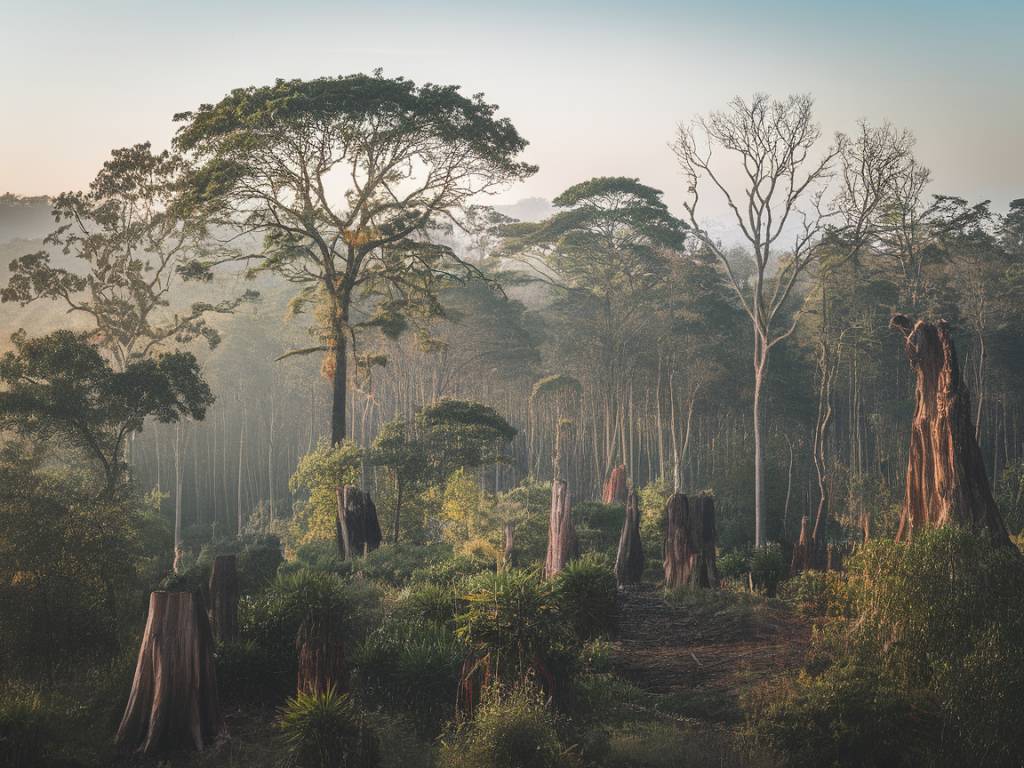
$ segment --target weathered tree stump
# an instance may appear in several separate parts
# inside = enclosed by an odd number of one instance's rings
[[[298,657],[297,691],[301,693],[323,693],[332,687],[340,691],[346,690],[344,647],[340,623],[333,617],[314,614],[306,617],[299,630],[296,640],[296,646]]]
[[[713,499],[708,496],[700,496],[691,505],[685,495],[675,492],[667,503],[664,571],[666,588],[689,586],[706,588],[718,586],[719,582],[716,563],[716,532]]]
[[[515,526],[512,521],[506,521],[503,528],[504,534],[504,543],[502,561],[502,568],[511,568],[514,564],[514,540]]]
[[[627,497],[625,517],[620,537],[615,564],[615,574],[619,587],[636,585],[640,583],[643,575],[645,563],[640,531],[640,513],[638,501],[635,490],[630,489]]]
[[[348,485],[339,491],[339,508],[336,523],[337,543],[340,554],[345,559],[377,549],[383,539],[375,505],[368,493],[362,491],[354,486]]]
[[[628,492],[627,485],[627,476],[625,464],[613,467],[603,487],[602,498],[602,503],[607,504],[626,504]]]
[[[214,561],[209,584],[211,624],[214,636],[220,643],[232,642],[238,639],[238,615],[239,587],[236,555],[218,555]]]
[[[545,563],[545,578],[551,578],[563,569],[566,564],[578,556],[578,542],[571,515],[571,502],[566,481],[555,479],[552,484],[552,496],[549,527],[548,545]]]
[[[223,727],[212,652],[213,640],[201,594],[197,592],[176,592],[156,591],[151,593],[148,618],[142,640],[130,697],[116,735],[116,744],[125,751],[137,750],[150,755],[168,750],[192,747],[198,750],[212,743]]]
[[[812,541],[809,532],[810,518],[806,515],[802,517],[799,538],[793,549],[790,570],[790,575],[795,575],[812,567]]]
[[[904,315],[895,315],[889,325],[904,334],[907,356],[916,378],[916,405],[913,419],[903,509],[896,538],[900,541],[910,541],[916,529],[941,526],[951,523],[986,530],[994,544],[1010,544],[1006,527],[992,494],[972,422],[969,392],[962,382],[955,347],[945,322],[934,324],[920,320],[913,322]]]

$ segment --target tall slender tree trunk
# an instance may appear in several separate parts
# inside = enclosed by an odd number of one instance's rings
[[[347,434],[346,416],[347,394],[347,329],[349,309],[347,297],[339,297],[337,312],[338,319],[335,324],[334,335],[334,370],[332,392],[331,431],[331,439],[332,445],[338,445],[343,442]]]
[[[765,507],[765,484],[764,471],[765,451],[763,429],[762,398],[765,371],[767,360],[767,352],[762,353],[759,348],[755,365],[753,404],[754,465],[755,483],[755,546],[760,549],[766,546]]]

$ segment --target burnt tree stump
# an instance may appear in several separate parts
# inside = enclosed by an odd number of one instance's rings
[[[124,751],[140,751],[148,755],[190,747],[200,750],[212,743],[223,728],[212,650],[213,640],[202,596],[199,592],[177,592],[155,591],[150,596],[149,610],[129,699],[116,735],[116,744]]]
[[[238,616],[239,586],[236,555],[219,555],[215,558],[209,583],[211,627],[215,638],[221,643],[233,642],[238,639]]]
[[[604,484],[602,492],[602,503],[607,504],[626,504],[628,492],[627,487],[627,477],[625,465],[619,465],[612,468],[607,479]]]
[[[914,322],[903,315],[895,315],[889,324],[904,335],[908,359],[915,376],[916,401],[911,434],[904,502],[896,540],[909,542],[918,528],[938,527],[951,523],[986,530],[993,543],[1010,545],[1007,529],[993,497],[972,421],[969,392],[962,382],[954,344],[945,321],[934,324],[921,320]]]
[[[625,517],[619,541],[615,565],[615,574],[619,587],[639,585],[643,575],[645,563],[640,531],[640,513],[637,496],[635,490],[630,489],[626,500]]]
[[[551,578],[563,569],[566,564],[577,557],[579,553],[578,542],[571,514],[571,501],[566,481],[557,479],[552,482],[552,495],[549,526],[548,545],[545,563],[545,578]]]
[[[344,647],[341,624],[335,617],[316,614],[311,614],[305,619],[300,627],[296,640],[298,658],[297,689],[298,693],[323,693],[332,687],[340,691],[346,690]]]
[[[344,560],[378,549],[382,541],[382,534],[375,505],[369,494],[352,485],[345,485],[339,492],[338,515],[336,521],[336,529],[338,549]]]
[[[719,583],[716,562],[716,532],[713,499],[709,496],[698,497],[691,505],[685,495],[675,492],[668,501],[666,512],[666,531],[664,568],[666,589],[684,586],[707,588],[717,587]]]
[[[812,541],[809,533],[810,517],[805,515],[801,519],[801,524],[799,537],[797,542],[793,548],[790,570],[790,575],[796,575],[803,571],[812,567]]]

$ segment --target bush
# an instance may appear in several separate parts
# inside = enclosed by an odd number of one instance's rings
[[[566,768],[570,763],[556,731],[554,716],[544,704],[539,694],[520,686],[502,694],[496,689],[490,689],[470,722],[465,723],[447,739],[442,741],[438,764],[451,768]]]
[[[587,554],[566,566],[558,575],[555,581],[557,602],[560,615],[569,622],[577,638],[583,641],[610,634],[616,629],[618,605],[617,600],[617,582],[611,565],[607,558],[592,554]]]
[[[581,548],[584,552],[597,552],[614,555],[616,551],[625,515],[625,508],[620,504],[604,504],[596,502],[582,502],[574,506],[573,513],[577,521],[577,534],[580,540]]]
[[[412,574],[412,580],[418,582],[429,582],[445,585],[451,585],[468,577],[495,571],[496,562],[493,557],[481,556],[477,554],[464,553],[439,559],[429,565],[415,570]]]
[[[721,580],[746,581],[746,577],[750,570],[749,558],[747,553],[739,550],[729,550],[718,555],[716,559],[716,564]]]
[[[427,582],[416,583],[406,588],[398,597],[395,612],[399,615],[413,619],[432,622],[445,627],[454,627],[454,619],[459,607],[455,584]]]
[[[380,764],[379,749],[376,738],[349,697],[331,688],[321,693],[301,693],[289,700],[280,713],[278,728],[287,753],[287,763],[296,768],[375,768]]]
[[[8,688],[0,692],[0,707],[0,764],[6,768],[29,768],[40,764],[50,740],[51,725],[49,715],[40,695],[32,690],[20,687]]]
[[[750,572],[756,590],[763,591],[768,597],[775,597],[779,583],[786,577],[788,570],[780,545],[776,543],[769,543],[765,547],[754,549],[750,559]]]
[[[842,610],[841,604],[844,599],[845,579],[841,574],[833,571],[826,572],[807,570],[784,582],[779,589],[779,597],[803,616],[813,618],[823,618],[829,615],[833,615]]]
[[[429,621],[390,619],[372,632],[357,648],[352,658],[359,682],[361,694],[368,702],[392,706],[411,713],[423,731],[430,731],[446,719],[454,708],[465,648],[443,627]]]
[[[223,701],[237,704],[264,699],[280,693],[282,686],[280,664],[273,662],[267,650],[252,640],[246,640],[220,644],[215,653],[218,693]]]

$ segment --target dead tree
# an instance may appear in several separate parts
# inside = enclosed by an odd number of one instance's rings
[[[913,322],[904,315],[895,315],[889,324],[904,335],[906,352],[916,379],[916,402],[912,426],[903,510],[896,538],[900,541],[910,541],[918,528],[938,527],[951,523],[986,530],[994,544],[1010,544],[1006,527],[992,494],[972,420],[969,392],[961,379],[956,351],[946,323]]]
[[[212,652],[213,640],[202,596],[199,592],[177,592],[155,591],[150,596],[149,610],[129,699],[116,735],[116,743],[123,751],[139,751],[149,755],[165,751],[193,747],[198,750],[211,744],[223,728]]]
[[[571,515],[571,501],[566,482],[562,480],[554,480],[552,484],[552,495],[549,526],[548,545],[545,563],[545,578],[551,578],[563,569],[565,565],[578,556],[578,542]]]
[[[613,467],[603,487],[602,498],[602,503],[607,504],[625,504],[627,500],[627,477],[625,464]]]
[[[637,497],[635,490],[630,489],[626,502],[625,517],[620,537],[615,565],[615,573],[619,587],[637,585],[642,581],[645,563],[640,531],[640,512]]]
[[[509,568],[513,566],[514,562],[514,543],[515,523],[507,520],[504,524],[504,536],[503,559],[502,564],[503,568]]]
[[[339,491],[339,509],[336,521],[336,535],[339,552],[345,560],[377,549],[383,540],[375,505],[368,493],[362,491],[354,486],[348,485]]]
[[[718,586],[719,582],[716,563],[716,532],[713,499],[708,496],[701,496],[691,505],[685,495],[676,492],[669,499],[666,511],[666,532],[664,570],[666,588],[685,586],[708,588]]]
[[[809,534],[810,518],[806,515],[802,517],[799,538],[793,549],[790,570],[790,575],[795,575],[812,567],[812,540]]]
[[[297,689],[299,693],[322,693],[333,687],[337,690],[342,691],[347,689],[344,671],[345,664],[342,628],[334,616],[311,614],[301,624],[296,640],[298,658]]]
[[[223,643],[232,642],[238,639],[238,615],[239,587],[236,555],[217,555],[214,561],[209,584],[210,606],[210,618],[214,635],[218,642]]]

